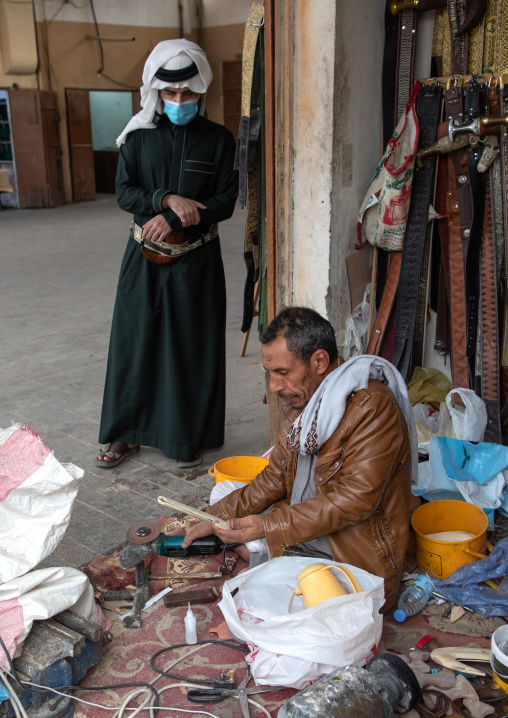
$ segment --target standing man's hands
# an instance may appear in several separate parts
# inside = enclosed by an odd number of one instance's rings
[[[168,193],[162,198],[161,205],[163,209],[171,209],[180,219],[182,223],[187,227],[198,224],[202,220],[198,209],[206,209],[205,205],[195,200],[190,199],[174,194],[170,194]]]
[[[172,232],[171,228],[167,222],[163,215],[159,214],[154,217],[143,225],[142,237],[146,240],[159,243],[164,241]]]

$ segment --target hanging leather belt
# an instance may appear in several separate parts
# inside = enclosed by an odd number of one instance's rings
[[[367,354],[379,356],[381,352],[386,330],[391,313],[394,306],[399,281],[402,255],[402,251],[396,251],[391,253],[392,259],[385,287],[374,326],[372,331],[366,352]],[[384,357],[390,360],[392,357]]]
[[[475,384],[475,363],[478,316],[479,286],[479,263],[485,206],[485,177],[478,172],[477,165],[481,152],[478,148],[467,153],[473,200],[473,215],[465,265],[466,307],[466,354],[468,361],[469,376],[471,387],[476,389]]]
[[[430,265],[430,258],[432,247],[432,241],[434,225],[433,220],[427,224],[427,226],[424,243],[424,249],[420,275],[420,279],[414,328],[410,368],[409,374],[411,375],[415,367],[424,365],[424,356],[426,329],[427,322],[428,292]]]
[[[438,161],[436,201],[436,210],[439,216],[437,220],[440,241],[441,257],[438,285],[438,298],[435,341],[433,346],[439,353],[444,355],[451,352],[450,328],[450,256],[447,209],[446,203],[448,190],[447,181],[447,157],[441,156]]]
[[[451,39],[451,68],[452,74],[466,74],[468,63],[468,36],[467,32],[461,32],[465,17],[465,10],[463,0],[448,0],[448,14]]]
[[[502,275],[502,283],[504,299],[502,333],[501,369],[501,388],[503,408],[504,442],[508,439],[508,128],[502,127],[500,133],[500,166],[502,193],[502,217],[504,229],[504,247]],[[501,74],[499,90],[499,115],[508,114],[508,85],[504,85],[504,76]]]
[[[486,200],[481,251],[480,274],[480,320],[481,330],[480,339],[481,361],[480,373],[481,381],[481,396],[485,403],[487,411],[487,425],[485,433],[485,440],[490,442],[501,443],[500,397],[499,392],[499,346],[498,323],[496,256],[493,209],[489,188],[490,180],[487,173],[485,180]]]
[[[384,147],[388,142],[407,103],[414,83],[414,72],[417,26],[418,17],[419,13],[439,8],[446,7],[447,0],[387,0],[385,7],[385,39],[382,80],[383,112],[383,131]]]
[[[451,326],[451,359],[453,382],[454,387],[469,388],[468,367],[466,356],[466,320],[464,263],[463,242],[461,234],[461,222],[460,218],[454,159],[450,154],[447,159],[448,165],[448,191],[446,197],[446,210],[448,217],[449,241],[449,275]]]
[[[472,201],[466,149],[459,149],[452,152],[447,158],[448,184],[446,199],[446,212],[448,216],[450,276],[451,354],[451,364],[454,387],[470,387],[466,354],[466,308],[465,265],[472,218]],[[461,76],[450,78],[445,94],[445,111],[447,120],[459,126],[464,124],[464,95]],[[443,122],[438,131],[438,136],[443,136],[448,130],[448,124]]]
[[[467,244],[470,232],[472,217],[472,201],[468,166],[466,156],[466,149],[460,149],[451,153],[456,180],[455,189],[457,203],[459,208],[460,222],[460,232],[463,244],[464,262],[467,252]],[[464,106],[464,93],[461,85],[462,77],[451,78],[445,92],[445,109],[448,120],[459,126],[464,124],[465,111]],[[445,128],[440,128],[442,132]]]
[[[402,253],[402,261],[397,304],[397,317],[393,363],[405,378],[409,367],[417,306],[421,270],[424,251],[435,163],[435,158],[431,156],[423,159],[421,167],[414,172],[411,202]],[[424,149],[431,146],[436,141],[437,127],[441,110],[442,90],[438,84],[423,85],[419,93],[417,108],[417,115],[420,126],[419,148]]]

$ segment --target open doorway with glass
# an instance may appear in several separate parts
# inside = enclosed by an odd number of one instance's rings
[[[134,113],[139,112],[139,92],[121,91],[95,91],[76,89],[67,89],[66,94],[73,197],[74,201],[95,199],[96,193],[115,193],[115,177],[119,154],[116,144],[116,139]]]

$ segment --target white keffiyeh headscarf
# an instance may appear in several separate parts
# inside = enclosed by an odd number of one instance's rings
[[[404,379],[395,367],[388,361],[380,357],[369,355],[359,355],[350,359],[332,372],[325,378],[311,398],[308,404],[292,425],[286,439],[286,444],[288,449],[303,456],[309,456],[318,452],[319,448],[328,440],[337,428],[344,415],[348,396],[352,393],[366,388],[370,379],[384,380],[393,394],[403,414],[409,430],[412,464],[412,481],[416,482],[418,461],[418,444],[414,416]]]
[[[130,132],[137,129],[153,129],[157,126],[154,122],[155,112],[163,113],[163,102],[159,96],[159,90],[169,86],[176,89],[186,87],[202,96],[200,102],[200,114],[204,113],[205,94],[212,80],[212,72],[204,51],[196,44],[185,39],[161,41],[151,53],[145,64],[142,77],[143,84],[140,89],[142,110],[132,117],[116,141],[117,146],[121,146]],[[159,69],[170,70],[181,70],[189,66],[193,63],[197,65],[198,73],[189,79],[178,81],[167,81],[154,77]]]

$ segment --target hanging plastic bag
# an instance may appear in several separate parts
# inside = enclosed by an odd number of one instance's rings
[[[219,604],[232,635],[248,644],[251,651],[246,658],[256,683],[286,686],[301,689],[320,676],[345,665],[363,665],[375,652],[381,637],[382,617],[379,612],[384,602],[383,579],[350,565],[342,564],[352,572],[359,583],[362,592],[330,599],[306,610],[300,596],[294,596],[299,572],[316,562],[316,558],[298,557],[278,557],[224,583],[223,600]],[[320,559],[320,563],[333,565],[337,562]],[[237,587],[238,591],[233,598],[232,593]]]
[[[450,391],[446,397],[446,404],[453,424],[453,428],[457,439],[478,442],[483,442],[485,431],[487,424],[487,412],[484,401],[476,395],[473,390],[460,388]],[[456,395],[460,396],[463,404],[463,407],[453,402]]]
[[[508,576],[508,538],[504,538],[496,544],[489,556],[458,568],[447,578],[437,584],[436,589],[449,600],[461,605],[467,606],[485,617],[508,615],[508,580],[504,577]],[[503,579],[497,589],[493,589],[482,583],[488,579]]]
[[[452,387],[450,380],[443,372],[433,368],[428,368],[416,367],[413,373],[411,380],[408,385],[408,393],[411,404],[437,402],[441,403],[445,401],[447,394],[451,391]]]
[[[350,316],[346,320],[345,338],[343,356],[344,360],[357,355],[365,353],[366,345],[366,335],[368,327],[369,308],[371,285],[370,282],[366,287],[362,302],[358,305]]]
[[[367,241],[374,245],[390,251],[401,250],[409,212],[416,149],[418,144],[419,128],[415,107],[420,83],[416,82],[405,109],[387,146],[368,189],[359,212],[357,228],[358,240],[356,248],[360,248]]]
[[[445,402],[441,402],[439,412],[432,413],[432,408],[426,404],[417,403],[413,406],[418,436],[418,449],[420,454],[429,455],[429,440],[434,436],[443,436],[467,441],[482,442],[487,424],[487,414],[484,401],[469,389],[452,389],[445,398]],[[454,401],[458,395],[461,400],[462,406]]]

